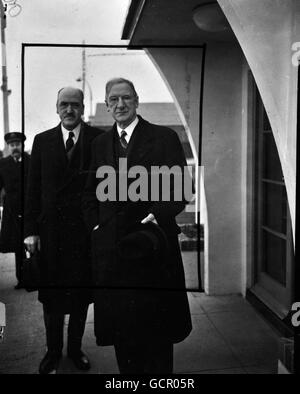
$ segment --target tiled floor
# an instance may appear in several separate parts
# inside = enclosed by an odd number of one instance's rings
[[[198,294],[192,293],[190,297],[194,329],[190,337],[176,347],[176,355],[175,360],[176,372],[213,373],[265,373],[276,373],[277,369],[278,343],[278,337],[265,321],[257,314],[249,303],[239,296],[208,297],[202,293]]]
[[[201,293],[189,292],[189,298],[193,322],[193,331],[187,339],[175,346],[174,365],[176,373],[201,374],[268,374],[277,372],[278,336],[248,302],[239,295],[214,297]],[[0,374],[33,374],[37,373],[38,365],[45,351],[45,345],[42,309],[35,292],[29,293],[24,290],[13,290],[15,282],[13,260],[12,255],[0,255],[0,301],[6,303],[7,313],[7,324],[4,342],[0,343]],[[83,346],[91,361],[93,367],[88,373],[98,373],[105,374],[118,373],[113,347],[96,347],[93,331],[93,309],[90,305]],[[198,285],[195,279],[195,254],[185,251],[184,258],[188,287],[193,288]],[[63,358],[58,373],[78,373],[67,358]]]

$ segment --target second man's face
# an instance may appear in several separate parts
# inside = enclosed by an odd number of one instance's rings
[[[136,110],[138,106],[138,97],[134,93],[131,88],[127,83],[119,83],[114,85],[113,85],[111,89],[106,98],[106,102],[108,110],[111,114],[114,119],[118,124],[121,128],[125,128],[135,119],[136,115]]]
[[[61,120],[63,126],[68,130],[72,130],[79,124],[81,120],[81,116],[83,115],[84,111],[84,107],[82,102],[82,98],[78,91],[79,90],[66,88],[60,92],[57,103],[57,112]]]
[[[22,147],[22,142],[20,141],[15,141],[8,143],[8,151],[11,156],[16,159],[19,159],[21,157]]]

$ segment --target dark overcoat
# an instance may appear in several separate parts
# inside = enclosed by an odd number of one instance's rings
[[[191,331],[191,320],[185,285],[184,270],[178,240],[179,229],[174,218],[186,206],[184,201],[147,201],[110,201],[100,202],[96,197],[96,188],[100,181],[96,177],[96,170],[102,166],[109,166],[118,172],[117,156],[115,147],[118,136],[115,124],[111,130],[95,139],[92,149],[92,163],[83,201],[83,210],[87,226],[92,232],[93,274],[94,284],[98,287],[94,297],[94,317],[97,345],[109,345],[124,341],[128,342],[149,339],[165,340],[175,343],[183,340]],[[186,163],[183,151],[177,134],[171,129],[151,124],[139,117],[139,122],[132,135],[128,148],[128,169],[137,165],[145,167],[149,176],[151,166],[172,166],[177,165],[182,168]],[[167,236],[169,251],[159,264],[149,261],[142,262],[140,267],[128,264],[118,253],[118,243],[135,225],[152,212],[158,223]],[[99,224],[99,229],[92,230]]]
[[[19,251],[23,242],[21,236],[24,200],[25,188],[30,160],[30,155],[24,152],[22,161],[16,162],[12,156],[9,156],[0,160],[0,191],[4,189],[3,206],[3,215],[1,223],[0,248],[0,252],[7,253]]]
[[[85,184],[90,163],[90,151],[92,142],[102,131],[91,127],[82,122],[79,138],[74,148],[71,159],[68,160],[61,130],[61,125],[36,135],[33,143],[26,200],[25,221],[25,237],[32,235],[39,235],[41,240],[41,260],[42,286],[39,291],[39,300],[50,308],[68,313],[71,303],[77,300],[90,300],[90,292],[88,288],[90,284],[90,240],[82,217],[81,206],[82,193]]]

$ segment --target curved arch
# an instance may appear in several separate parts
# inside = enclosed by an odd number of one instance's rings
[[[269,118],[278,152],[284,175],[292,221],[293,237],[295,237],[295,222],[296,146],[297,88],[297,68],[293,66],[291,59],[292,54],[291,47],[294,39],[300,32],[300,15],[296,11],[296,3],[291,0],[284,2],[275,2],[270,0],[258,1],[245,1],[241,2],[236,0],[217,0],[221,7],[243,51],[254,77]],[[272,14],[268,11],[272,8]]]
[[[197,223],[197,212],[200,212],[201,223],[204,225],[204,271],[203,286],[206,293],[208,292],[208,276],[209,272],[208,267],[209,246],[208,237],[209,232],[208,223],[207,205],[205,192],[203,168],[199,166],[199,157],[197,149],[197,142],[196,137],[200,137],[196,134],[196,130],[199,131],[199,101],[200,89],[197,91],[191,91],[191,85],[200,87],[200,77],[201,73],[187,70],[187,66],[184,64],[181,70],[177,70],[173,78],[169,68],[166,74],[163,69],[164,62],[168,60],[165,55],[161,58],[159,50],[157,53],[154,48],[148,49],[144,48],[146,53],[158,72],[169,91],[173,99],[181,121],[183,125],[189,141],[195,162],[196,170],[196,190],[195,213],[195,220]],[[194,118],[188,117],[183,107],[184,105],[182,98],[184,91],[177,86],[177,92],[174,85],[178,85],[179,75],[190,86],[186,88],[186,97],[187,100],[192,101]],[[199,80],[193,84],[191,78],[196,76]],[[182,56],[179,49],[176,49],[178,57]],[[199,62],[190,62],[190,64],[196,64]],[[170,48],[170,52],[175,50]],[[194,51],[193,56],[195,56],[195,48]],[[195,123],[197,123],[197,127],[195,127]],[[191,131],[194,129],[195,133]]]

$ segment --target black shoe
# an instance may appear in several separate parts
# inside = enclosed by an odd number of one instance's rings
[[[81,351],[74,353],[69,353],[68,351],[68,356],[73,362],[77,369],[86,371],[90,369],[91,367],[88,357]]]
[[[59,363],[61,356],[61,354],[52,354],[48,352],[47,352],[40,364],[39,369],[39,374],[45,374],[56,373]]]
[[[17,289],[15,290],[22,289],[24,288],[24,285],[20,282],[18,282],[17,285],[16,284],[14,288]]]

